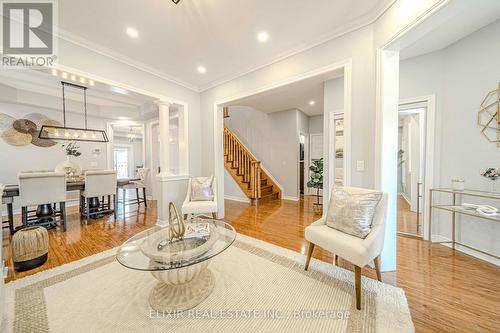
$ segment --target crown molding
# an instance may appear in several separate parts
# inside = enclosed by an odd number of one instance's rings
[[[324,44],[330,41],[341,37],[371,25],[375,23],[380,17],[384,15],[387,10],[394,5],[397,0],[392,0],[386,3],[382,3],[377,6],[371,12],[360,17],[351,23],[334,31],[294,49],[287,51],[267,62],[249,68],[233,75],[228,75],[219,79],[215,80],[208,84],[200,87],[200,92],[203,92],[251,73],[279,62],[308,50]]]
[[[140,70],[175,84],[191,90],[195,92],[200,92],[200,90],[197,86],[176,78],[170,75],[131,58],[118,53],[101,45],[62,29],[58,29],[58,37],[61,39],[78,46],[91,50],[91,51]]]
[[[397,0],[391,0],[387,2],[380,3],[368,13],[358,18],[351,23],[321,37],[279,55],[266,62],[248,67],[231,75],[226,75],[207,84],[199,86],[174,77],[162,71],[152,67],[144,63],[118,53],[108,48],[60,28],[58,30],[58,37],[70,43],[90,50],[94,52],[122,63],[193,91],[200,93],[236,79],[263,68],[267,67],[303,52],[326,43],[330,41],[366,27],[376,22]]]

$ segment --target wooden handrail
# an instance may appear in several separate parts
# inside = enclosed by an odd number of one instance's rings
[[[257,199],[261,198],[261,162],[256,159],[233,133],[225,125],[224,130],[224,153],[228,156],[228,160],[232,162],[234,168],[236,168],[238,174],[242,176],[245,183],[248,183],[250,193],[252,199]]]

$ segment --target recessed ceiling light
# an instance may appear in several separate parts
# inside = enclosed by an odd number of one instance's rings
[[[72,74],[70,77],[70,78],[72,81],[76,81],[76,75]]]
[[[258,33],[257,37],[258,41],[264,43],[262,42],[266,42],[269,38],[269,36],[267,32],[263,31],[262,31]]]
[[[88,82],[90,86],[94,86],[95,84],[93,80],[89,80]]]
[[[204,73],[206,72],[206,68],[203,66],[201,65],[197,67],[197,71],[200,73]]]
[[[62,72],[61,75],[61,76],[63,79],[67,79],[68,75],[66,72]]]
[[[52,73],[53,76],[58,76],[58,71],[56,69],[52,69],[51,73]]]
[[[80,77],[80,83],[85,84],[86,83],[86,79],[84,77]]]
[[[126,31],[129,36],[133,38],[138,38],[139,36],[139,34],[137,30],[131,27],[127,27]]]
[[[312,99],[309,103],[309,105],[312,105],[310,106],[315,105],[315,101],[313,100]]]

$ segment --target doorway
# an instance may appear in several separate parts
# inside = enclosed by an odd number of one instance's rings
[[[399,235],[423,239],[423,221],[424,195],[426,191],[425,181],[426,173],[426,154],[427,108],[426,103],[422,102],[401,104],[400,103],[398,115],[398,157],[397,180],[397,230]]]
[[[307,194],[307,183],[309,178],[309,174],[308,170],[309,166],[309,140],[308,135],[304,133],[300,133],[299,136],[299,195],[302,196]]]

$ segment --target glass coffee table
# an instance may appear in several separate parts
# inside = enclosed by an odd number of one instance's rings
[[[116,256],[119,263],[126,267],[131,269],[150,272],[159,282],[150,292],[149,303],[154,310],[170,312],[184,311],[193,308],[209,296],[213,289],[215,280],[213,274],[208,268],[211,259],[225,250],[235,241],[236,233],[232,226],[220,220],[197,218],[186,222],[186,233],[183,239],[168,241],[169,228],[157,226],[139,233],[125,242],[119,249]]]

